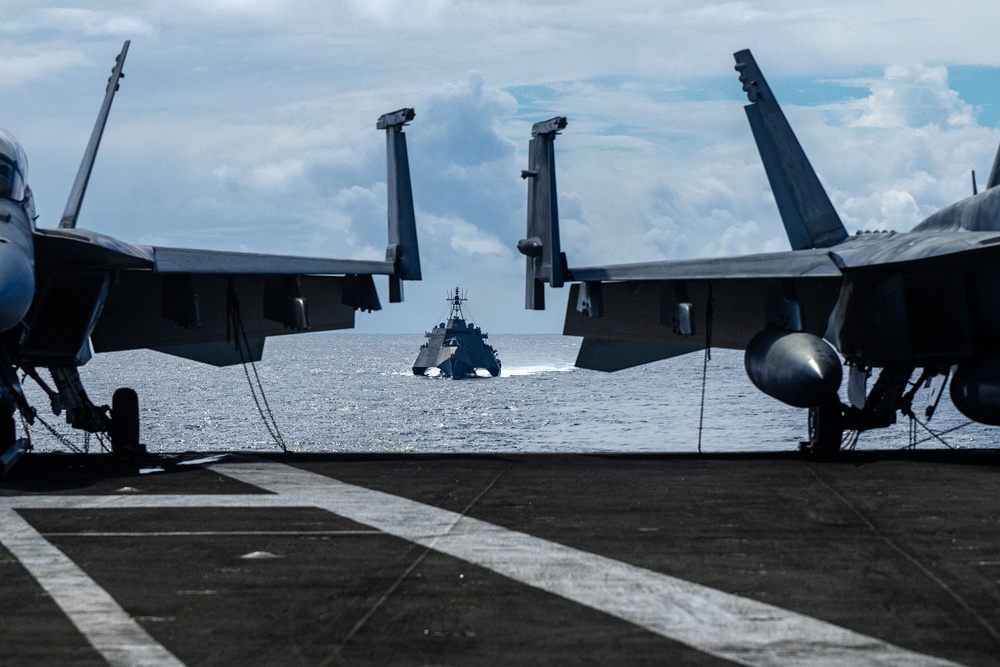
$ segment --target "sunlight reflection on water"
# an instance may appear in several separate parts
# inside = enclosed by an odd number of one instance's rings
[[[503,363],[502,377],[460,381],[412,376],[410,369],[423,335],[377,335],[340,333],[281,337],[268,340],[263,361],[257,365],[271,406],[289,448],[298,451],[455,452],[693,452],[697,450],[703,355],[699,353],[610,374],[573,368],[579,339],[553,335],[490,335]],[[94,402],[107,402],[117,386],[130,386],[139,391],[143,440],[153,452],[275,449],[252,401],[243,367],[215,368],[152,352],[138,351],[99,355],[80,372]],[[788,407],[756,391],[745,375],[741,352],[715,349],[708,369],[702,449],[707,452],[793,450],[805,435],[805,411]],[[908,425],[904,423],[863,435],[858,448],[900,448],[908,444]],[[974,425],[945,437],[952,446],[995,447],[996,430]],[[47,398],[28,381],[27,393],[40,414],[81,444],[83,438],[49,414]],[[966,422],[945,400],[933,422],[938,431]],[[62,447],[39,427],[31,429],[37,449],[54,450]],[[922,447],[943,447],[931,441]]]

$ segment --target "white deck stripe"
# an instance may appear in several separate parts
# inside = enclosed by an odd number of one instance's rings
[[[817,619],[528,535],[418,502],[344,483],[318,474],[275,463],[254,461],[247,463],[223,463],[210,466],[212,470],[275,493],[293,504],[318,506],[339,515],[480,566],[520,582],[601,611],[710,654],[747,665],[786,666],[808,664],[859,664],[939,666],[956,664],[912,651]]]
[[[238,537],[251,536],[304,537],[352,536],[369,535],[385,535],[381,530],[327,530],[325,531],[156,531],[134,532],[49,532],[41,534],[46,538],[57,537],[94,537],[99,538],[132,537]]]
[[[180,509],[203,508],[275,508],[298,507],[282,497],[272,494],[217,494],[213,495],[191,494],[124,494],[122,495],[88,495],[52,496],[33,495],[0,497],[0,508],[77,510],[86,509],[150,509],[170,507]]]
[[[13,509],[0,510],[0,541],[26,568],[92,645],[111,665],[165,667],[184,666],[179,660],[151,637],[110,595],[88,576],[69,558],[44,538]]]
[[[16,513],[15,508],[89,509],[228,507],[238,508],[317,507],[480,566],[518,581],[612,615],[710,654],[749,665],[860,664],[939,666],[956,664],[927,656],[809,617],[507,529],[418,502],[352,485],[300,469],[263,461],[212,465],[213,470],[273,492],[269,494],[64,496],[10,496],[0,499],[0,541],[19,559],[104,657],[113,665],[181,665],[178,660],[144,631],[103,589]]]

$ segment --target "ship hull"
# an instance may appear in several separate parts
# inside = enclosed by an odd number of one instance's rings
[[[418,356],[412,367],[413,374],[420,376],[432,374],[455,379],[482,377],[477,371],[482,370],[494,378],[500,375],[501,363],[494,348],[485,342],[489,335],[474,325],[466,322],[462,313],[461,304],[463,300],[456,289],[454,297],[449,299],[452,304],[452,312],[447,322],[442,322],[430,332],[425,334],[427,340],[420,349]],[[438,373],[431,372],[436,368]]]

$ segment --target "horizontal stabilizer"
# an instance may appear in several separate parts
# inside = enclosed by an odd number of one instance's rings
[[[793,249],[824,248],[838,244],[848,236],[840,219],[749,50],[734,53],[739,78],[751,104],[746,106],[745,110],[788,237]]]

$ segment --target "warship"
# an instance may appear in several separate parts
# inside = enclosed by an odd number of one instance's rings
[[[456,379],[480,377],[479,370],[487,372],[494,378],[500,374],[501,362],[494,348],[485,342],[489,335],[471,323],[466,323],[461,304],[468,299],[461,296],[457,286],[453,295],[449,295],[448,300],[451,305],[451,312],[446,322],[439,323],[432,331],[425,334],[428,339],[421,347],[412,369],[414,375],[436,375]]]

